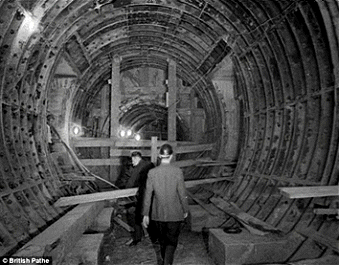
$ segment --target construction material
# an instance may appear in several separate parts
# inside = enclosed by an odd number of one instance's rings
[[[339,215],[339,209],[331,208],[315,208],[317,209],[313,209],[313,211],[315,214],[324,215]]]
[[[212,204],[208,204],[203,208],[199,205],[189,205],[190,213],[189,218],[189,222],[191,231],[200,232],[204,229],[209,228],[213,228],[218,227],[224,223],[225,221],[225,216],[224,212],[223,212],[217,208]]]
[[[65,206],[91,202],[97,201],[108,200],[127,197],[134,196],[136,195],[137,189],[138,188],[129,188],[131,189],[112,190],[114,191],[100,192],[96,193],[79,195],[75,196],[63,197],[58,200],[54,205],[58,207],[62,207]],[[189,188],[197,185],[217,182],[226,180],[228,178],[215,178],[211,179],[207,179],[188,181],[185,182],[186,187]]]
[[[218,178],[214,178],[204,179],[195,180],[185,181],[185,184],[186,188],[190,188],[198,185],[209,184],[211,184],[217,182],[223,181],[227,181],[231,178],[227,177],[222,177]]]
[[[70,253],[68,253],[60,265],[77,265],[82,264],[91,265],[95,265],[99,264],[99,253],[101,245],[103,240],[104,235],[102,232],[97,234],[84,234],[78,241]]]
[[[31,240],[15,253],[15,256],[26,257],[51,257],[53,261],[53,264],[60,264],[66,254],[70,252],[86,230],[92,223],[104,206],[104,202],[97,202],[95,203],[85,204],[79,205],[51,225],[45,230]]]
[[[100,233],[105,233],[105,232],[110,230],[111,228],[111,219],[114,212],[114,208],[112,207],[107,207],[103,209],[95,219],[89,229],[90,231],[94,231]]]
[[[126,223],[120,218],[119,217],[115,217],[112,219],[126,230],[129,232],[133,232],[134,230],[134,228],[133,228]]]
[[[269,233],[273,233],[280,234],[282,233],[282,231],[256,218],[250,215],[243,211],[239,208],[233,203],[229,203],[223,199],[219,198],[211,198],[210,201],[218,208],[222,210],[226,213],[233,217],[238,221],[248,230],[253,234],[258,235],[265,235]]]
[[[263,237],[256,235],[254,235],[245,230],[238,234],[229,234],[224,232],[223,229],[209,229],[209,239],[208,243],[210,255],[217,265],[222,265],[262,264],[281,263],[286,262],[286,257],[289,257],[296,247],[301,243],[304,238],[296,233],[293,233],[285,237],[267,236]]]
[[[85,203],[99,201],[115,199],[119,198],[128,197],[136,195],[137,189],[138,188],[129,188],[131,189],[113,190],[115,191],[100,192],[96,193],[79,195],[75,196],[63,197],[58,200],[53,206],[60,207]]]
[[[320,197],[335,196],[339,196],[339,186],[308,186],[306,187],[281,187],[279,188],[283,195],[287,196],[286,197],[294,199],[295,198],[303,198]]]
[[[201,199],[195,198],[195,197],[191,192],[187,191],[186,191],[188,196],[195,202],[201,206],[199,207],[201,207],[206,211],[213,216],[216,216],[216,213],[212,211],[211,212],[207,205],[200,200]]]
[[[94,177],[99,180],[104,182],[109,185],[115,188],[117,188],[114,184],[103,178],[94,174],[85,167],[81,162],[77,156],[74,152],[72,148],[64,141],[63,140],[56,129],[52,126],[50,126],[51,130],[55,133],[65,148],[70,155],[73,160],[79,169],[84,173],[86,173],[91,176]]]

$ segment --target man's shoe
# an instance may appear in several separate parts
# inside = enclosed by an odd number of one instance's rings
[[[125,244],[125,245],[130,246],[133,242],[135,240],[132,239],[128,240]]]
[[[142,240],[133,240],[128,246],[133,247],[131,246],[135,246]]]

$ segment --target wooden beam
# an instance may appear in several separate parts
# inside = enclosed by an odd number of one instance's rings
[[[233,217],[237,220],[249,230],[252,234],[263,235],[264,235],[270,232],[273,233],[281,234],[283,232],[282,231],[265,222],[250,215],[245,212],[238,207],[233,203],[228,203],[226,200],[219,198],[212,197],[210,200],[215,206],[222,210],[226,213]]]
[[[216,144],[198,144],[194,145],[178,146],[177,146],[175,150],[175,153],[189,153],[196,152],[209,151],[213,149],[215,145]]]
[[[98,201],[115,199],[120,198],[128,197],[136,195],[137,189],[138,188],[129,188],[131,189],[112,190],[114,191],[100,192],[96,193],[79,195],[76,196],[62,197],[53,205],[59,207],[78,204]],[[190,188],[196,186],[196,185],[212,183],[220,181],[227,180],[227,178],[216,178],[212,179],[206,179],[189,181],[185,181],[186,188]]]
[[[316,230],[309,227],[297,227],[296,226],[295,231],[303,236],[307,237],[310,239],[311,239],[318,243],[316,244],[321,244],[332,249],[333,250],[337,253],[339,253],[338,242],[339,241],[334,238],[332,238],[328,236],[326,236],[320,232],[316,231]],[[319,265],[321,264],[319,263],[318,263]]]
[[[185,181],[185,184],[186,188],[190,188],[196,186],[196,185],[209,184],[222,181],[228,181],[229,179],[229,177],[219,177],[221,178],[217,178],[203,179],[195,180]]]
[[[315,214],[324,215],[339,215],[339,209],[331,208],[317,208],[313,209],[313,211]]]
[[[151,140],[152,143],[151,148],[151,162],[155,165],[156,165],[158,153],[157,150],[157,137],[152,137]]]
[[[135,149],[113,149],[113,147],[110,151],[110,156],[113,157],[127,156],[129,157],[134,150],[135,152]],[[142,156],[149,157],[151,156],[151,150],[138,150],[141,154]]]
[[[306,187],[281,187],[279,188],[283,195],[287,196],[289,198],[303,198],[320,197],[335,196],[339,196],[339,186],[308,186]]]
[[[121,165],[121,162],[119,158],[109,158],[105,159],[80,159],[81,163],[85,166],[117,166]]]
[[[177,93],[177,89],[176,66],[176,62],[170,59],[168,61],[168,100],[167,104],[168,110],[168,139],[171,143],[172,142],[176,141],[176,109]]]
[[[133,232],[134,230],[134,228],[133,228],[126,223],[120,218],[119,217],[115,217],[112,219],[126,230],[129,232]]]
[[[53,261],[53,264],[61,264],[63,257],[72,250],[77,242],[94,221],[97,216],[104,207],[104,203],[100,202],[92,203],[79,205],[70,211],[33,238],[14,254],[15,256],[24,257],[52,257]]]
[[[194,166],[198,163],[197,160],[182,160],[180,161],[176,161],[172,162],[172,164],[177,166],[181,168],[192,166]]]
[[[70,173],[65,173],[67,174],[62,174],[62,180],[71,181],[77,180],[82,181],[94,181],[96,180],[95,177],[91,176],[84,176],[80,174]]]
[[[119,107],[121,103],[121,99],[120,80],[120,59],[117,55],[112,59],[111,80],[111,101],[110,116],[111,120],[110,129],[110,136],[111,138],[115,138],[118,136],[119,122],[118,118],[119,114]]]
[[[224,161],[212,161],[212,160],[208,162],[202,162],[197,165],[199,167],[218,166],[229,166],[238,164],[236,162]]]
[[[120,198],[128,197],[136,195],[137,189],[138,188],[131,188],[129,189],[125,189],[110,191],[104,192],[100,192],[89,194],[78,195],[74,196],[64,197],[60,198],[54,205],[54,206],[59,207],[71,205],[73,205],[85,203],[98,201],[109,200]]]
[[[205,203],[204,203],[199,199],[194,196],[191,192],[187,191],[186,191],[188,196],[199,205],[211,215],[213,216],[217,216],[217,214],[213,212],[207,207]]]
[[[121,165],[121,162],[119,158],[108,158],[106,159],[82,159],[80,160],[83,165],[86,166],[106,166],[113,165],[117,166]],[[181,168],[186,167],[193,166],[200,162],[196,161],[198,160],[185,160],[181,161],[174,161],[173,164]]]
[[[115,139],[115,141],[110,140],[112,139],[107,138],[103,138],[83,137],[75,137],[73,138],[72,139],[74,148],[75,147],[108,147],[112,146],[121,147],[151,147],[151,140],[142,140],[138,141],[134,139]],[[177,145],[180,146],[184,146],[197,145],[198,143],[190,141],[176,141]],[[159,147],[164,144],[169,142],[167,141],[159,141],[158,139],[157,143],[157,147]]]

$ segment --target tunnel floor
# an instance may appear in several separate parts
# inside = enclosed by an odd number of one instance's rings
[[[123,265],[152,264],[156,264],[156,256],[150,240],[148,237],[144,238],[138,245],[130,247],[124,244],[130,239],[130,234],[119,225],[115,225],[111,232],[105,235],[100,253],[99,262],[100,265]],[[215,264],[208,254],[207,245],[207,233],[201,232],[192,232],[187,225],[185,225],[179,237],[179,243],[175,255],[174,264],[199,265],[213,265]]]

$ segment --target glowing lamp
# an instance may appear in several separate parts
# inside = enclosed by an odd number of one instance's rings
[[[126,135],[126,131],[125,130],[121,130],[119,134],[120,134],[120,137],[125,137]]]
[[[134,139],[135,137],[135,140],[139,141],[141,138],[140,134],[136,133],[138,134],[135,134]]]
[[[74,126],[72,130],[74,135],[79,135],[81,131],[80,127],[78,126]]]

